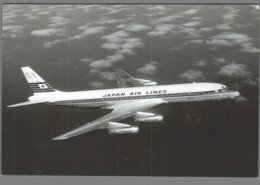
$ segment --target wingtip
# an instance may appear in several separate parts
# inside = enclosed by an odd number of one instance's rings
[[[16,107],[17,107],[17,104],[13,104],[11,105],[10,105],[5,106],[9,108]]]
[[[64,140],[69,138],[63,136],[59,136],[52,139],[53,140]]]

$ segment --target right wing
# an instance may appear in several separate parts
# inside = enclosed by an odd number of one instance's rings
[[[110,109],[114,109],[112,112],[106,115],[86,124],[66,133],[59,136],[53,139],[54,140],[62,140],[77,136],[78,135],[86,133],[96,129],[105,128],[109,127],[109,122],[115,122],[126,118],[134,115],[139,111],[144,111],[151,108],[161,104],[164,102],[161,100],[142,100],[138,101],[134,101],[121,103],[116,103],[112,105],[103,108]]]
[[[144,86],[157,85],[157,83],[153,81],[148,80],[140,79],[135,78],[123,70],[121,69],[115,69],[114,72],[117,82],[117,84],[119,88],[130,87],[139,87]]]

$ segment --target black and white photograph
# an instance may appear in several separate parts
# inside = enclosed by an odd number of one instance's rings
[[[259,66],[259,5],[183,4],[3,4],[2,10],[2,175],[33,175],[120,176],[187,177],[256,177],[258,173],[258,146]]]

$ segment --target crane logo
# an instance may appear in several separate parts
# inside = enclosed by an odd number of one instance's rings
[[[40,84],[38,85],[40,89],[44,89],[48,88],[46,84]]]

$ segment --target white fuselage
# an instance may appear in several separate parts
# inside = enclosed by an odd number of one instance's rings
[[[49,102],[46,104],[55,105],[71,106],[82,107],[101,107],[113,104],[113,102],[118,101],[127,103],[127,101],[133,101],[153,99],[161,99],[166,103],[196,102],[205,101],[227,99],[231,99],[239,96],[239,92],[227,90],[225,85],[220,84],[216,83],[190,83],[188,84],[167,85],[138,87],[126,88],[108,89],[100,90],[82,91],[70,92],[53,92],[53,94],[48,93],[40,95],[30,97],[29,100],[35,100],[44,99]]]

